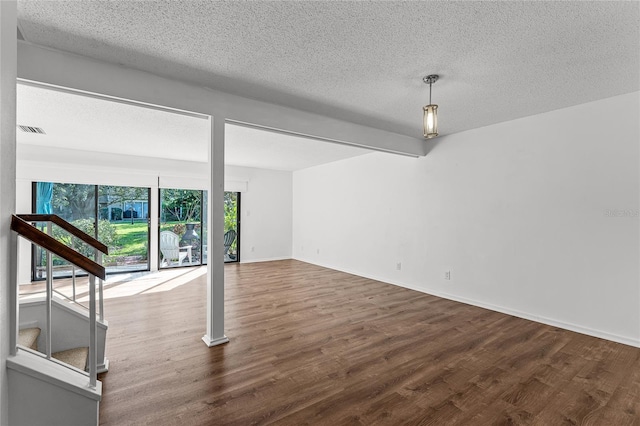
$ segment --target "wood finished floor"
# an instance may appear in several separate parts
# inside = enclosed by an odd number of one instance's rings
[[[640,349],[595,338],[296,261],[282,261],[256,264],[226,265],[226,333],[231,343],[208,349],[201,340],[205,322],[206,277],[202,277],[167,291],[105,300],[105,310],[109,323],[107,354],[111,362],[110,371],[102,376],[104,394],[100,409],[101,425],[241,425],[264,424],[295,425],[564,425],[640,425]]]

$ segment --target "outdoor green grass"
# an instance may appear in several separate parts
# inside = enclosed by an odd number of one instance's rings
[[[115,228],[118,240],[116,247],[110,247],[110,252],[109,257],[113,258],[117,257],[138,256],[142,256],[145,260],[147,256],[148,232],[148,225],[146,221],[135,221],[132,223],[129,221],[113,222],[110,224]],[[161,231],[167,230],[174,231],[174,226],[180,222],[163,222],[160,226]],[[200,236],[200,229],[198,233]]]
[[[147,252],[148,230],[148,225],[146,221],[133,222],[133,223],[124,221],[122,222],[112,222],[112,226],[115,227],[118,238],[117,246],[110,253],[111,257],[131,256],[140,255],[146,258]],[[169,230],[173,231],[174,226],[180,222],[166,222],[161,224],[161,230]]]
[[[132,222],[111,223],[116,228],[116,232],[118,237],[118,244],[114,251],[110,253],[110,256],[128,256],[141,255],[146,257],[147,252],[148,230],[148,225],[146,221],[130,223]]]

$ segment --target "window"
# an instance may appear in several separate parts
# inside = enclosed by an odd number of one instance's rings
[[[37,213],[54,213],[108,246],[110,254],[102,259],[108,273],[139,271],[149,270],[149,213],[148,209],[150,188],[115,186],[103,186],[67,183],[33,182],[33,211]],[[32,280],[46,279],[46,256],[41,248],[33,246]],[[71,276],[75,272],[70,264],[63,259],[54,256],[52,260],[54,278]],[[52,236],[57,239],[81,252],[86,249],[67,233],[58,227],[52,226]],[[92,253],[89,249],[85,254],[91,257]]]
[[[225,215],[224,228],[224,243],[225,247],[224,258],[225,263],[240,261],[240,222],[239,218],[240,206],[240,192],[224,192],[224,211]]]
[[[198,265],[204,264],[203,259],[206,255],[207,250],[206,241],[206,232],[204,235],[205,239],[203,245],[203,191],[183,189],[160,188],[160,209],[159,268],[167,268]]]

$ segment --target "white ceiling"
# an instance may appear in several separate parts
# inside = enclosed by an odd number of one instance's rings
[[[306,138],[250,128],[237,125],[227,124],[225,128],[225,165],[231,165],[289,171],[295,171],[373,152],[366,149]]]
[[[428,101],[428,88],[420,80],[425,74],[437,73],[442,76],[433,89],[433,102],[439,104],[440,132],[444,135],[638,90],[640,86],[640,2],[533,1],[529,2],[414,2],[324,1],[266,2],[205,1],[18,1],[18,17],[21,31],[26,41],[124,65],[258,99],[270,101],[420,138],[421,134],[421,107]]]
[[[17,131],[17,139],[20,146],[28,145],[96,152],[200,162],[207,162],[210,123],[208,119],[82,95],[23,84],[17,86],[17,124],[43,128],[46,134],[34,134]],[[225,133],[225,164],[279,170],[293,171],[372,152],[364,149],[228,124]]]
[[[17,140],[18,144],[40,145],[60,148],[162,158],[170,158],[189,161],[207,161],[210,125],[208,120],[179,114],[49,89],[21,84],[17,85],[17,124],[42,128],[46,134],[34,134],[17,131]]]

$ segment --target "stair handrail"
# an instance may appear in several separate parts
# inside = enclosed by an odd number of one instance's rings
[[[47,250],[47,312],[46,353],[47,359],[51,359],[51,313],[52,287],[52,254],[59,256],[89,273],[89,294],[90,298],[89,307],[90,332],[89,353],[89,386],[94,389],[97,384],[97,365],[96,350],[97,346],[96,295],[96,276],[102,280],[107,279],[105,268],[101,264],[102,254],[108,254],[108,247],[55,214],[13,214],[11,221],[11,230],[17,234]],[[77,237],[94,248],[97,263],[73,249],[65,245],[28,222],[47,222],[50,233],[52,222]],[[100,316],[103,320],[102,281],[100,281]],[[14,335],[11,342],[17,342]]]
[[[71,234],[80,239],[89,245],[103,253],[108,255],[108,247],[104,244],[96,239],[55,214],[17,214],[16,216],[26,222],[51,222],[64,229]]]
[[[20,214],[14,215],[28,222],[46,222],[55,224],[94,248],[95,254],[95,261],[98,265],[102,265],[102,254],[108,255],[108,246],[99,241],[55,214],[35,214]],[[100,278],[99,285],[99,310],[100,320],[104,321],[104,315],[103,282],[105,276],[95,275]],[[76,289],[75,282],[75,267],[73,270],[73,300],[75,303],[75,293]],[[74,263],[72,260],[66,259],[74,265],[76,265],[88,272],[82,265]]]

